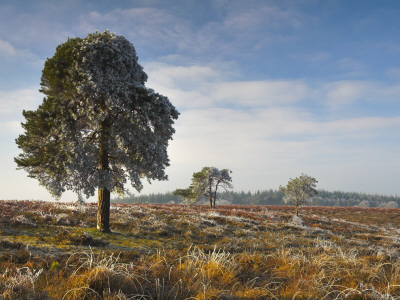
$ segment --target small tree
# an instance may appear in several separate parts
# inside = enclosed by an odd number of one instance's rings
[[[315,188],[318,181],[314,178],[305,174],[300,174],[302,175],[294,179],[290,179],[288,183],[285,187],[280,185],[280,190],[285,194],[283,199],[285,203],[293,203],[295,206],[295,212],[298,217],[298,207],[304,204],[310,198],[315,196],[319,193]]]
[[[185,189],[178,189],[174,191],[173,190],[173,195],[180,196],[185,204],[190,206],[194,204],[201,195],[196,194],[193,190],[191,186],[189,188]]]
[[[193,174],[192,180],[192,184],[186,189],[178,189],[173,192],[173,194],[183,197],[184,201],[189,204],[193,204],[194,203],[204,196],[209,200],[210,204],[210,208],[215,208],[218,188],[221,187],[225,189],[232,188],[232,179],[230,175],[231,171],[227,169],[220,170],[214,167],[204,167],[201,171]]]
[[[109,232],[110,192],[123,193],[128,180],[137,191],[142,189],[142,178],[147,177],[147,181],[168,179],[163,169],[169,165],[167,150],[168,143],[174,132],[173,125],[179,114],[167,97],[159,94],[145,86],[147,76],[140,65],[133,45],[126,38],[107,32],[90,34],[85,38],[73,38],[58,46],[53,57],[46,60],[41,79],[41,91],[46,97],[36,111],[22,111],[26,121],[22,125],[26,132],[15,140],[22,153],[15,160],[19,168],[27,171],[30,177],[35,178],[57,198],[68,189],[88,197],[94,195],[96,188],[98,192],[97,227],[99,231]]]

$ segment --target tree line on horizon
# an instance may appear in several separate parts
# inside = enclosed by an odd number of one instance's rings
[[[364,207],[390,207],[388,208],[400,207],[400,196],[392,196],[354,192],[318,190],[318,196],[312,198],[307,205],[318,206],[332,206],[353,207],[357,206]],[[260,191],[260,190],[254,192],[248,191],[223,191],[218,193],[218,198],[221,204],[250,205],[292,205],[285,203],[283,199],[284,193],[281,191],[273,189]],[[153,193],[146,195],[129,196],[113,198],[112,203],[136,203],[165,204],[171,203],[178,204],[184,203],[182,198],[169,192],[164,193]]]

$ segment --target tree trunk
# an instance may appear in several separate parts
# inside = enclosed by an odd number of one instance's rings
[[[102,232],[110,232],[109,222],[110,216],[110,192],[105,186],[104,178],[100,178],[98,190],[98,197],[97,220],[97,229]],[[99,150],[99,163],[100,177],[109,171],[108,150],[108,143],[110,127],[108,120],[106,119],[101,123],[100,127]]]
[[[110,232],[109,222],[110,216],[110,192],[108,189],[104,188],[98,188],[98,197],[97,218],[97,229],[102,232]]]
[[[216,199],[217,195],[218,183],[217,183],[216,187],[215,187],[213,203],[214,208],[216,208]]]
[[[208,194],[210,203],[210,207],[212,210],[213,206],[213,195],[211,185],[209,182],[209,187],[208,187],[209,189]]]
[[[296,204],[295,207],[296,216],[298,216],[298,204]]]

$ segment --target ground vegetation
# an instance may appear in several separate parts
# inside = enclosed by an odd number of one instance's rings
[[[293,217],[293,206],[249,206],[237,205],[221,206],[211,209],[207,206],[136,204],[111,204],[111,226],[116,229],[111,233],[103,233],[96,230],[96,204],[53,203],[36,201],[0,201],[0,299],[400,299],[400,209],[386,208],[303,207],[301,217]]]

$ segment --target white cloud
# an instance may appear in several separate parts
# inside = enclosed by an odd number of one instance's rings
[[[267,30],[285,27],[291,27],[293,28],[300,27],[302,23],[301,16],[293,10],[286,10],[270,4],[265,4],[255,8],[244,5],[230,9],[227,17],[224,22],[225,28],[234,31],[243,32],[253,32],[262,28]]]
[[[390,160],[394,160],[393,149],[387,148],[384,143],[380,145],[375,141],[385,132],[400,129],[400,120],[395,118],[387,120],[383,118],[371,119],[358,119],[329,122],[310,121],[307,115],[298,114],[293,110],[288,112],[284,109],[267,109],[255,113],[230,109],[205,109],[187,111],[183,113],[176,127],[177,131],[170,149],[171,165],[168,172],[172,175],[173,183],[165,185],[171,190],[180,186],[184,187],[193,172],[207,165],[231,168],[234,172],[234,185],[237,190],[276,188],[292,177],[304,172],[315,175],[325,187],[332,185],[339,189],[360,190],[358,186],[350,189],[351,183],[356,181],[356,174],[359,169],[381,170],[380,165],[388,165]],[[341,175],[340,180],[334,181],[333,173]],[[360,166],[363,168],[353,169]]]
[[[38,58],[35,54],[32,53],[30,49],[25,49],[13,46],[9,41],[3,40],[0,39],[0,58],[2,58],[2,65],[9,63],[22,62],[22,60],[26,66],[26,64],[37,66],[43,66],[43,59]],[[3,70],[4,72],[4,67]]]
[[[296,102],[304,98],[307,93],[307,87],[299,81],[243,81],[241,82],[226,82],[214,84],[214,97],[219,102],[252,107],[256,106],[275,105],[284,105],[290,103]]]
[[[221,82],[227,76],[217,69],[217,68],[205,65],[190,65],[186,66],[174,65],[163,63],[148,63],[144,65],[145,71],[150,74],[149,81],[152,84],[156,84],[160,86],[166,86],[172,88],[178,88],[184,90],[192,90],[202,85],[211,83],[217,80]]]
[[[117,8],[107,12],[93,11],[80,15],[77,27],[80,32],[87,32],[102,31],[108,29],[124,35],[136,45],[145,46],[151,46],[152,49],[165,51],[173,49],[179,53],[185,53],[189,51],[191,55],[210,57],[211,52],[213,57],[228,53],[242,53],[244,48],[252,51],[273,43],[283,41],[294,38],[296,29],[302,26],[302,18],[297,12],[287,9],[282,9],[277,6],[269,4],[255,5],[243,5],[240,1],[233,5],[229,3],[220,8],[220,12],[216,18],[192,19],[180,15],[171,9],[163,9],[156,7],[143,7]],[[285,32],[280,32],[281,28]]]
[[[0,122],[0,131],[1,135],[7,134],[8,135],[15,135],[15,136],[22,133],[23,131],[22,127],[20,122],[16,121],[7,121],[5,122]]]
[[[9,12],[0,8],[0,22],[2,26],[0,26],[0,35],[10,43],[17,49],[35,49],[36,51],[39,49],[45,49],[46,53],[50,49],[55,49],[56,45],[63,41],[69,36],[74,36],[68,33],[71,26],[62,24],[59,19],[55,17],[54,6],[52,9],[50,4],[47,4],[42,10],[25,12],[18,5],[11,8]],[[71,19],[75,17],[71,15]]]
[[[350,80],[316,83],[311,83],[304,80],[265,80],[249,81],[236,79],[238,73],[233,69],[222,64],[210,65],[193,65],[185,66],[171,65],[164,63],[149,63],[145,65],[145,69],[149,76],[148,86],[168,96],[179,109],[186,109],[208,107],[235,107],[240,108],[273,107],[289,106],[298,104],[300,110],[306,104],[324,106],[334,115],[342,112],[357,103],[371,103],[396,102],[400,95],[400,84],[390,85],[372,81]]]
[[[343,118],[340,111],[334,110],[328,119],[322,117],[307,110],[307,104],[318,99],[330,107],[344,109],[349,105],[358,100],[369,101],[379,103],[383,101],[391,101],[400,95],[400,85],[384,86],[378,83],[366,81],[345,81],[317,84],[312,85],[300,80],[229,81],[229,76],[224,76],[220,71],[209,66],[171,66],[167,64],[150,64],[149,86],[160,92],[165,93],[178,108],[184,110],[187,115],[194,113],[193,120],[203,115],[208,119],[200,122],[204,124],[219,122],[225,119],[234,112],[235,114],[232,120],[246,124],[251,124],[255,120],[260,124],[276,124],[276,131],[280,135],[301,133],[305,135],[344,135],[353,133],[358,135],[362,132],[373,134],[377,131],[400,126],[400,118],[394,117],[390,118],[375,116],[367,117],[363,116],[348,118]],[[268,132],[267,125],[262,132]]]
[[[11,117],[16,114],[20,115],[23,109],[27,110],[34,109],[40,104],[43,97],[36,89],[22,89],[20,90],[4,91],[0,91],[0,116],[4,117],[5,116]]]
[[[319,127],[319,133],[329,133],[344,136],[350,134],[356,135],[360,137],[359,133],[363,133],[368,136],[375,134],[379,134],[380,131],[385,130],[392,130],[400,127],[400,117],[360,117],[358,118],[354,118],[341,120],[337,120],[325,123],[322,127]]]
[[[355,80],[331,82],[323,84],[316,89],[316,94],[318,94],[329,108],[334,109],[342,109],[352,105],[353,104],[358,101],[375,103],[390,102],[398,101],[400,94],[400,84],[384,84],[380,82]]]
[[[278,29],[296,29],[302,24],[302,17],[294,11],[280,8],[271,4],[249,5],[237,2],[233,5],[227,3],[220,8],[220,12],[216,18],[192,19],[186,15],[181,15],[171,8],[162,8],[156,3],[144,2],[140,4],[133,2],[131,7],[122,9],[117,3],[112,10],[88,10],[92,5],[80,5],[74,2],[55,4],[46,1],[37,5],[37,10],[28,12],[22,11],[15,6],[9,6],[9,12],[0,10],[0,16],[6,26],[0,27],[0,34],[10,43],[0,46],[6,53],[11,53],[10,42],[18,49],[26,49],[34,47],[43,51],[50,56],[57,45],[65,41],[67,37],[84,36],[88,33],[108,29],[124,35],[137,47],[146,48],[165,53],[190,53],[189,56],[199,56],[205,58],[215,57],[228,53],[243,54],[244,49],[253,50],[286,38],[288,34],[281,33]],[[141,5],[147,5],[147,7],[137,7]],[[14,28],[11,32],[6,28]],[[64,20],[68,15],[68,21]]]
[[[168,170],[173,182],[161,184],[167,190],[172,190],[178,187],[187,185],[192,173],[206,165],[231,168],[234,172],[235,189],[251,189],[276,188],[290,178],[304,172],[317,177],[326,189],[333,185],[336,189],[361,190],[362,183],[368,181],[364,172],[355,180],[357,170],[382,171],[382,165],[390,165],[390,160],[396,159],[393,153],[400,149],[394,149],[387,146],[391,139],[400,139],[400,117],[373,116],[353,115],[350,119],[341,113],[356,101],[374,101],[378,103],[384,99],[388,101],[400,94],[397,85],[387,86],[376,82],[354,81],[347,81],[313,84],[298,80],[230,81],[230,76],[226,76],[216,68],[209,66],[172,67],[166,64],[153,64],[149,74],[149,85],[159,91],[166,94],[182,113],[176,125],[176,134],[170,148],[171,166]],[[315,100],[328,103],[336,110],[330,110],[328,119],[311,108]],[[340,176],[340,180],[330,183],[334,178],[333,174]],[[152,192],[151,187],[147,187],[145,192]],[[388,193],[376,188],[375,192]]]
[[[0,40],[0,55],[2,54],[8,56],[14,56],[16,54],[16,50],[15,49],[8,41]]]
[[[352,103],[360,99],[361,96],[365,95],[368,89],[368,83],[363,82],[351,81],[339,81],[341,82],[330,83],[326,88],[326,96],[325,100],[328,106],[332,108],[339,108]]]
[[[147,45],[151,45],[155,49],[161,47],[165,48],[174,47],[183,39],[190,36],[190,26],[186,21],[179,19],[173,15],[161,9],[146,7],[148,8],[136,8],[122,9],[118,8],[106,13],[102,13],[95,11],[80,16],[80,22],[79,27],[80,31],[87,32],[102,31],[108,28],[112,31],[124,32],[124,35],[135,44]]]
[[[148,86],[158,91],[167,95],[179,107],[184,109],[189,108],[216,107],[226,107],[233,106],[254,108],[252,107],[279,106],[289,104],[302,100],[311,93],[310,89],[306,84],[299,80],[276,80],[254,81],[231,81],[229,77],[237,73],[222,66],[211,67],[206,65],[178,66],[174,66],[166,64],[157,64],[153,63],[147,65],[145,69],[149,76]],[[222,67],[222,71],[218,69]]]

